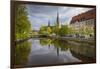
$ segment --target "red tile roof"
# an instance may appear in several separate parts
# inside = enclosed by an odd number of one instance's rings
[[[95,19],[96,17],[96,9],[91,9],[93,10],[90,10],[86,12],[80,14],[73,17],[72,18],[71,22],[69,23],[71,24],[76,22],[77,21],[82,21],[90,19]]]

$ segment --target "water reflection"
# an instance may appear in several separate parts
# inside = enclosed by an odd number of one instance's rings
[[[26,65],[28,61],[28,56],[30,52],[31,48],[30,50],[31,44],[31,42],[26,41],[22,43],[16,45],[15,52],[15,65]]]
[[[21,65],[19,64],[26,65],[42,65],[55,64],[70,63],[77,62],[75,63],[82,62],[94,62],[95,60],[95,48],[94,46],[87,43],[78,43],[71,41],[54,39],[40,38],[32,38],[34,39],[30,39],[27,41],[17,45],[16,48],[16,66],[17,64]]]

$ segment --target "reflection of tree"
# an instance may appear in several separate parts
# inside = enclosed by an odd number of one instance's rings
[[[52,40],[50,39],[40,39],[40,44],[43,46],[52,44]]]
[[[95,48],[90,45],[91,44],[83,43],[79,43],[79,45],[76,45],[71,43],[67,43],[67,41],[60,40],[58,39],[57,41],[57,39],[53,41],[53,43],[55,47],[57,50],[57,55],[59,55],[59,50],[62,49],[60,50],[65,51],[69,49],[74,52],[73,55],[76,54],[80,56],[80,57],[84,56],[84,60],[85,58],[87,62],[88,61],[87,58],[94,59],[95,59]],[[91,61],[92,61],[92,60],[91,59]]]
[[[82,55],[79,57],[85,56],[84,59],[88,58],[86,57],[95,58],[95,51],[94,46],[93,48],[90,44],[86,43],[79,42],[78,44],[74,44],[73,41],[62,40],[58,39],[42,39],[41,38],[40,43],[42,46],[46,46],[51,47],[53,45],[54,46],[56,50],[57,56],[59,56],[60,49],[62,51],[67,51],[69,49],[74,52],[73,55],[75,54]]]
[[[68,50],[69,47],[67,41],[64,41],[62,40],[57,39],[53,41],[53,43],[57,51],[57,56],[59,56],[59,54],[60,50],[64,51]]]
[[[59,40],[57,40],[57,39],[53,41],[53,43],[56,48],[60,48],[62,51],[63,49],[63,51],[68,49],[68,46],[67,41]]]
[[[19,43],[21,44],[16,45],[15,54],[15,63],[16,65],[20,65],[21,64],[22,65],[27,63],[29,52],[30,54],[30,44],[32,43],[28,42],[22,42],[24,43]]]

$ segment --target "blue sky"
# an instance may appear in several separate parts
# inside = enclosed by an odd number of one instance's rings
[[[65,7],[61,6],[63,7],[59,6],[53,6],[39,5],[35,5],[31,4],[33,5],[25,4],[26,7],[28,12],[28,18],[31,23],[32,27],[32,29],[37,30],[39,30],[41,26],[45,26],[48,25],[48,21],[50,21],[50,25],[54,25],[55,21],[56,23],[57,11],[59,14],[60,24],[64,25],[65,24],[69,24],[72,17],[79,14],[83,12],[85,12],[92,9],[93,8],[88,8],[74,7]]]

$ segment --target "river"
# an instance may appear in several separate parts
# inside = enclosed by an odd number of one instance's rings
[[[95,62],[95,46],[87,43],[77,42],[71,41],[67,41],[55,39],[43,38],[32,38],[28,40],[20,43],[16,45],[15,52],[15,63],[14,63],[15,65],[20,67],[23,66],[37,66],[41,65],[39,66],[44,65],[42,66],[49,65],[63,64],[78,63],[86,63]]]

